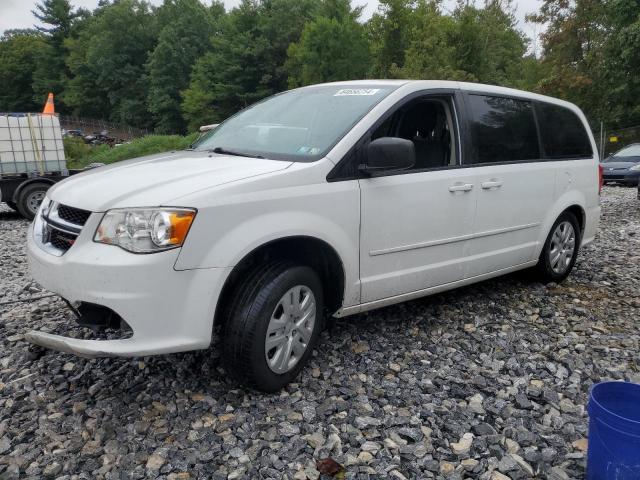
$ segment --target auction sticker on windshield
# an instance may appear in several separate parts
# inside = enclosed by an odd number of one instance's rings
[[[342,89],[335,93],[334,96],[369,96],[374,95],[381,90],[379,89],[365,89],[360,88],[356,89]]]

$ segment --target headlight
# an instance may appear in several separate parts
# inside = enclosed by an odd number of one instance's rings
[[[636,171],[640,170],[640,163],[638,164],[633,166],[628,169],[632,171]]]
[[[134,209],[119,209],[107,211],[95,233],[94,241],[118,246],[128,251],[136,253],[152,253],[182,246],[196,214],[195,210],[175,208],[136,208]]]
[[[48,216],[49,210],[52,202],[49,198],[45,196],[40,205],[39,208],[37,215]]]

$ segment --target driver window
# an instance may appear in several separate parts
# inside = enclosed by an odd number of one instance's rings
[[[456,164],[456,151],[453,139],[454,135],[452,110],[450,106],[450,99],[429,97],[415,100],[401,107],[384,121],[373,133],[371,137],[372,140],[383,137],[396,137],[411,140],[415,146],[416,161],[412,170],[419,170],[444,167]]]

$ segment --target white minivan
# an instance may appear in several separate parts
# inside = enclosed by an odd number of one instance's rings
[[[599,163],[593,138],[584,115],[576,106],[553,98],[495,86],[443,81],[381,81],[343,82],[310,86],[275,95],[235,114],[188,149],[122,162],[76,175],[50,188],[28,235],[28,256],[33,277],[47,289],[59,294],[78,310],[81,324],[96,327],[121,327],[122,339],[88,340],[30,331],[25,338],[35,344],[83,356],[140,356],[209,348],[214,328],[220,330],[223,365],[243,384],[264,391],[276,391],[296,377],[315,348],[326,317],[342,317],[439,292],[529,267],[544,281],[560,282],[570,273],[580,247],[593,240],[599,218]]]

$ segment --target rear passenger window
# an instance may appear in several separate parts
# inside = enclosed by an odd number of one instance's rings
[[[588,135],[582,122],[574,112],[566,108],[551,104],[537,103],[536,107],[544,151],[546,159],[558,159],[591,157],[593,153]]]
[[[471,132],[475,154],[472,158],[472,163],[492,163],[536,159],[540,158],[537,130],[531,102],[509,98],[479,95],[469,95]]]

